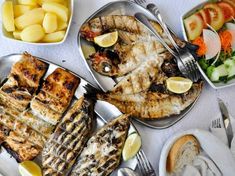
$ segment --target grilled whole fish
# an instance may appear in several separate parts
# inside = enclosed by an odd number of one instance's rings
[[[191,89],[186,93],[182,95],[172,94],[167,94],[156,92],[147,91],[137,94],[133,94],[125,95],[112,93],[104,94],[98,94],[98,99],[106,101],[116,106],[121,112],[125,113],[130,114],[135,117],[140,118],[154,119],[167,117],[175,114],[179,114],[183,110],[193,103],[199,95],[202,89],[202,82],[198,83],[194,83]]]
[[[117,77],[122,76],[132,71],[140,66],[144,62],[152,58],[152,57],[167,51],[151,34],[145,27],[131,16],[113,15],[115,16],[105,16],[96,18],[89,21],[83,25],[80,30],[81,35],[88,41],[93,41],[93,38],[97,36],[110,31],[117,30],[119,35],[119,39],[117,44],[112,48],[107,51],[113,50],[111,51],[116,54],[116,56],[102,50],[104,49],[99,50],[94,54],[90,56],[91,65],[94,70],[103,75],[108,76],[113,76]],[[151,21],[151,23],[171,48],[172,46],[170,42],[158,23]],[[178,44],[183,47],[185,44],[175,37]]]
[[[56,125],[65,111],[69,105],[74,95],[76,88],[77,88],[80,81],[77,77],[70,73],[60,68],[57,68],[54,72],[47,77],[44,83],[42,88],[37,96],[35,96],[31,102],[30,106],[34,115],[49,123],[49,124]]]
[[[65,175],[67,170],[72,166],[76,158],[81,152],[91,132],[93,116],[92,111],[93,113],[93,104],[90,100],[84,99],[82,96],[67,113],[57,127],[54,133],[50,139],[46,144],[43,150],[42,154],[43,176],[61,175]]]
[[[110,122],[102,128],[93,136],[89,140],[86,146],[77,160],[71,172],[70,176],[105,176],[110,174],[119,164],[122,151],[128,131],[129,127],[129,121],[127,115],[123,115]]]
[[[80,32],[82,36],[83,37],[87,40],[89,41],[93,41],[94,37],[101,35],[110,31],[117,30],[125,31],[131,33],[141,35],[147,37],[145,36],[150,36],[150,33],[147,28],[146,28],[140,23],[132,16],[120,15],[111,15],[109,16],[105,16],[99,17],[92,19],[81,26]],[[158,23],[154,21],[150,21],[153,26],[158,33],[163,37],[166,42],[170,44],[170,43],[159,24]],[[178,45],[183,46],[184,46],[184,43],[177,38],[175,36],[175,39]]]

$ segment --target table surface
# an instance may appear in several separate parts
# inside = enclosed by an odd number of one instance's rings
[[[142,146],[146,154],[157,172],[161,150],[167,139],[175,133],[180,131],[197,128],[208,130],[211,119],[218,115],[220,113],[217,101],[217,97],[221,97],[228,106],[231,115],[235,116],[235,106],[232,104],[235,103],[235,87],[226,88],[221,90],[214,90],[206,83],[205,86],[199,99],[195,106],[186,117],[176,124],[168,129],[160,130],[152,129],[139,124],[135,124],[141,135],[142,139]],[[0,54],[1,56],[13,53],[21,53],[26,51],[36,56],[41,57],[58,64],[75,72],[84,77],[89,81],[94,84],[92,77],[86,68],[78,50],[76,37],[79,29],[84,20],[88,17],[100,7],[112,0],[75,0],[74,9],[74,13],[72,23],[68,37],[64,43],[60,45],[50,46],[37,46],[19,43],[0,37]],[[204,0],[196,0],[192,1],[186,0],[156,0],[151,2],[153,2],[157,4],[164,16],[166,21],[175,32],[182,38],[182,34],[180,20],[182,14],[190,9]],[[0,0],[0,4],[4,1]],[[1,14],[0,19],[1,21]]]

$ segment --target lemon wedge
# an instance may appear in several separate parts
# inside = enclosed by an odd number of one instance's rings
[[[125,142],[124,147],[122,152],[123,160],[126,161],[132,158],[136,155],[139,150],[141,146],[141,140],[140,136],[136,133],[131,133],[133,134],[130,134],[127,138]]]
[[[109,47],[113,45],[117,42],[118,38],[118,32],[116,31],[114,32],[113,32],[101,35],[94,38],[94,42],[101,47]]]
[[[22,176],[42,176],[42,172],[41,169],[35,162],[31,161],[25,161],[19,164],[19,168],[18,168],[21,175]]]
[[[181,94],[187,92],[192,86],[193,82],[189,79],[181,77],[171,77],[166,80],[167,88],[170,91],[174,93]]]

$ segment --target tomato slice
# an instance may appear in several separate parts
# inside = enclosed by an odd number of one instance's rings
[[[219,2],[218,4],[221,8],[223,11],[224,17],[226,22],[230,21],[231,20],[232,20],[235,15],[235,11],[233,7],[233,5],[232,7],[229,3],[223,2]]]
[[[232,6],[235,12],[235,1],[233,0],[222,0],[222,2],[225,2]]]
[[[203,21],[202,17],[198,14],[194,14],[190,16],[185,19],[184,18],[184,23],[188,38],[190,39],[188,40],[193,40],[199,36],[201,35],[203,28]]]
[[[211,24],[210,24],[215,30],[219,30],[223,25],[225,21],[224,18],[223,10],[218,5],[214,3],[209,3],[205,5],[204,8],[204,9],[208,9],[210,14],[211,22]]]
[[[208,9],[201,9],[198,14],[201,15],[202,18],[204,23],[204,28],[207,28],[207,24],[210,24],[211,23],[210,14]]]

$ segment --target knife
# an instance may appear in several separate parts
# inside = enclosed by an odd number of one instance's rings
[[[229,148],[231,147],[231,142],[233,138],[233,131],[231,123],[230,116],[228,110],[226,106],[222,100],[218,98],[219,105],[222,116],[223,121],[227,136],[228,140]]]

